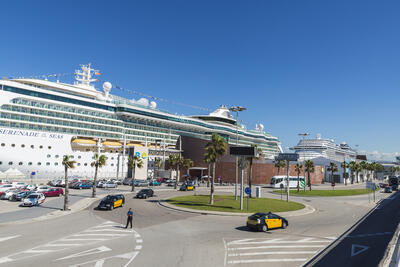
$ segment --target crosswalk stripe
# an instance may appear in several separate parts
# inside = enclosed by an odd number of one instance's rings
[[[294,241],[290,240],[284,241],[274,241],[266,240],[268,241],[250,242],[240,243],[240,245],[260,244],[266,244],[271,243],[276,244],[293,243],[322,243],[331,242],[331,240],[298,240]]]
[[[305,261],[308,259],[306,258],[295,258],[291,259],[260,259],[242,260],[238,260],[228,261],[229,264],[233,264],[250,263],[254,263],[271,262],[294,262]]]
[[[0,242],[1,242],[12,239],[22,236],[20,235],[13,235],[15,236],[1,237],[0,238]]]
[[[244,250],[257,249],[261,249],[278,248],[317,248],[326,247],[323,245],[298,245],[290,246],[292,245],[286,246],[282,246],[276,245],[278,246],[271,245],[273,246],[267,246],[249,247],[245,247],[229,248],[226,250]]]
[[[243,256],[247,256],[266,255],[274,255],[297,254],[313,254],[319,252],[317,251],[272,251],[270,252],[256,252],[242,253],[228,254],[228,256],[233,256],[231,257],[237,256],[241,257]]]

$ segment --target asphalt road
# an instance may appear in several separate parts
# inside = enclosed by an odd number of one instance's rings
[[[369,211],[368,196],[333,198],[292,198],[296,201],[306,202],[316,208],[315,212],[305,216],[289,217],[289,228],[270,231],[266,233],[248,231],[245,225],[247,217],[202,215],[175,211],[161,207],[156,198],[166,198],[174,195],[193,194],[192,192],[178,192],[170,190],[155,192],[159,196],[148,200],[133,199],[131,194],[126,195],[126,206],[109,211],[99,211],[94,209],[97,203],[85,210],[67,216],[29,224],[7,225],[0,226],[0,266],[47,266],[51,265],[64,266],[237,266],[300,266],[316,255]],[[130,207],[135,210],[133,231],[122,228],[126,222],[126,212]]]
[[[326,250],[318,257],[314,260],[310,262],[307,266],[344,266],[356,266],[373,267],[377,266],[382,259],[386,249],[400,221],[400,192],[397,192],[389,198],[384,200],[357,225],[342,237],[337,243],[332,245],[332,248]]]

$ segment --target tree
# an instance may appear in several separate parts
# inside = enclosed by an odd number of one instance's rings
[[[356,171],[355,169],[356,173],[356,183],[359,183],[359,172],[363,171],[362,170],[362,165],[361,167],[360,163],[356,162]]]
[[[135,155],[133,157],[129,157],[127,162],[128,168],[130,168],[132,171],[132,177],[131,181],[132,183],[131,192],[134,192],[135,188],[135,175],[136,167],[140,169],[144,166],[142,159],[139,156]]]
[[[187,175],[189,175],[189,169],[194,166],[194,162],[191,159],[187,158],[185,159],[184,160],[183,165],[187,172]]]
[[[359,165],[361,169],[360,171],[362,171],[363,177],[363,182],[364,182],[366,174],[366,172],[368,169],[368,163],[365,161],[361,161],[359,164]]]
[[[205,157],[205,161],[211,163],[212,163],[213,171],[213,175],[211,180],[210,201],[210,205],[213,205],[214,199],[214,188],[215,170],[215,166],[218,159],[220,157],[226,153],[228,148],[227,143],[224,138],[215,133],[213,133],[211,140],[211,142],[207,143],[205,149],[206,150]]]
[[[327,167],[327,171],[331,172],[331,183],[335,182],[334,181],[334,173],[338,171],[338,167],[337,166],[334,162],[330,162],[330,164],[328,168]]]
[[[184,162],[184,158],[179,154],[171,154],[168,159],[168,162],[171,169],[176,170],[177,174],[177,179],[176,177],[174,188],[176,189],[179,181],[180,175],[180,167]]]
[[[355,183],[354,182],[354,175],[357,168],[357,163],[354,161],[352,161],[348,164],[351,174],[350,173],[351,179],[351,184]]]
[[[163,166],[163,162],[161,158],[160,157],[156,157],[154,161],[154,165],[157,171],[155,174],[155,176],[159,176],[159,169]]]
[[[285,161],[283,160],[275,160],[275,166],[274,164],[275,168],[279,169],[278,170],[278,176],[280,173],[280,169],[285,167],[286,165]]]
[[[347,177],[346,177],[347,175],[346,170],[349,166],[349,164],[344,160],[341,164],[341,168],[343,168],[343,177],[345,185],[347,186]]]
[[[73,169],[75,166],[76,161],[72,160],[71,161],[71,156],[67,155],[64,155],[63,158],[62,165],[64,165],[65,175],[65,183],[64,202],[64,209],[62,210],[66,211],[68,210],[69,198],[69,193],[68,174],[68,169]]]
[[[395,173],[397,170],[397,168],[393,166],[392,165],[389,169],[389,170],[391,173],[391,175],[395,175]]]
[[[98,168],[100,168],[106,165],[106,161],[107,159],[105,155],[100,155],[97,153],[95,153],[94,156],[94,161],[90,164],[92,165],[90,166],[95,168],[95,172],[93,184],[92,191],[92,196],[93,198],[96,197],[96,187],[98,171]]]
[[[249,198],[252,198],[252,173],[253,161],[253,157],[249,157],[251,158],[248,158],[249,166],[249,185],[250,191]],[[262,159],[264,156],[262,149],[257,147],[257,144],[253,144],[250,146],[255,147],[256,147],[258,154],[257,158],[256,156],[255,159],[257,160]]]
[[[305,171],[307,172],[308,178],[308,185],[311,192],[312,188],[311,190],[311,184],[310,173],[314,173],[315,169],[313,161],[309,160],[306,160],[305,163]]]
[[[300,179],[299,177],[301,172],[303,168],[303,165],[299,163],[298,162],[295,166],[295,170],[297,174],[297,192],[299,192],[300,188]]]

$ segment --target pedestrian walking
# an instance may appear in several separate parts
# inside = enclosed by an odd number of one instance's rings
[[[133,212],[131,208],[129,208],[129,210],[127,214],[127,220],[126,227],[124,228],[128,228],[128,224],[130,224],[130,228],[132,228],[132,226]]]

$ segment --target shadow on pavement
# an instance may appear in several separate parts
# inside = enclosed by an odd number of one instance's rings
[[[249,232],[257,232],[255,231],[250,229],[246,226],[238,226],[240,227],[236,227],[235,229],[240,231]],[[265,232],[265,234],[273,234],[270,232]]]

